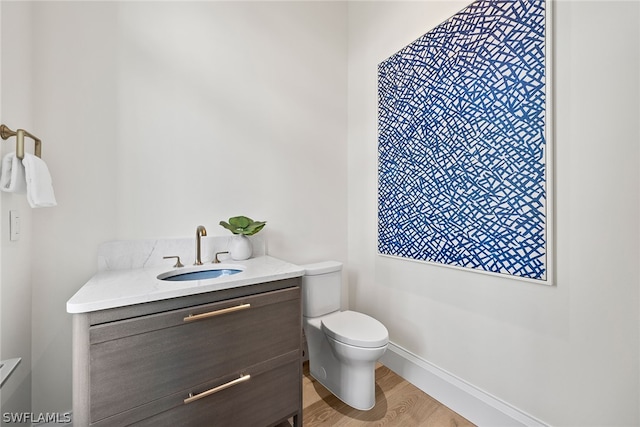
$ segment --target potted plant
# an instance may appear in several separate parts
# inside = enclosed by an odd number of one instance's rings
[[[228,222],[221,220],[219,224],[230,231],[234,234],[229,246],[229,252],[232,259],[237,260],[245,260],[251,257],[252,251],[252,247],[251,243],[247,237],[255,234],[262,230],[266,224],[266,221],[255,221],[245,216],[238,216],[229,218]]]

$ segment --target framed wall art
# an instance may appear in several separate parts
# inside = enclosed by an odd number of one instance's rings
[[[550,0],[477,0],[378,65],[378,254],[553,285],[552,145],[550,71]]]

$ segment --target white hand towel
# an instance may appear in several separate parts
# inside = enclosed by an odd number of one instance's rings
[[[26,152],[22,162],[24,166],[25,172],[27,192],[27,200],[32,208],[57,206],[57,204],[53,190],[52,181],[48,168],[45,162],[39,158]]]
[[[2,160],[0,176],[0,190],[8,192],[23,194],[27,192],[27,186],[25,178],[25,169],[21,161],[17,157],[15,153],[6,154]]]

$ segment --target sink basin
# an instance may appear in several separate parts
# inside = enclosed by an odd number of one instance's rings
[[[221,264],[219,265],[214,265],[180,268],[163,273],[157,276],[158,280],[169,281],[193,281],[210,279],[233,275],[243,271],[245,267],[238,265]]]

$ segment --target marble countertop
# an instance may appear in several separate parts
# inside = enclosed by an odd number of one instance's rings
[[[94,276],[67,301],[67,313],[83,313],[143,303],[215,291],[302,276],[304,272],[303,268],[270,256],[263,255],[243,261],[224,261],[224,266],[239,265],[244,271],[233,275],[203,280],[177,282],[158,280],[157,275],[174,269],[166,266],[152,266],[140,268],[111,270],[100,271]],[[178,270],[190,271],[191,267],[184,267]],[[216,264],[207,264],[211,266]]]

